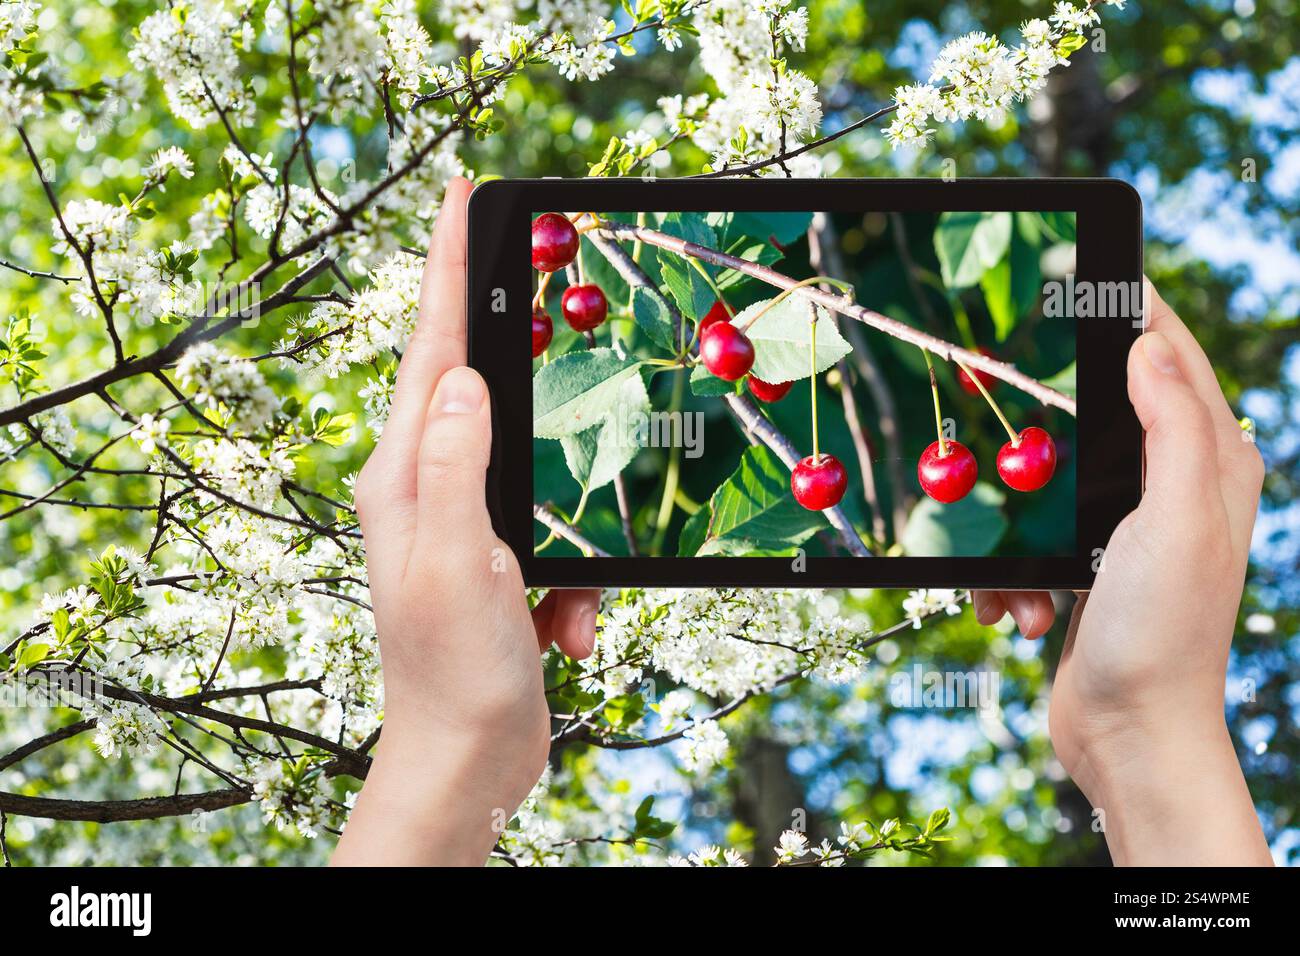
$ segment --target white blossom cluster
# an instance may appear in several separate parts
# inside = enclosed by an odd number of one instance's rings
[[[130,52],[131,61],[139,69],[154,72],[162,86],[173,114],[198,129],[218,121],[223,113],[233,125],[242,125],[251,118],[252,100],[245,85],[238,51],[253,48],[255,34],[251,21],[245,16],[229,8],[223,0],[180,0],[146,18],[138,29],[139,39]]]
[[[951,617],[961,613],[962,592],[950,589],[911,590],[901,605],[905,616],[912,621],[913,629],[919,629],[926,617],[942,611]]]
[[[584,664],[592,684],[613,697],[640,681],[646,669],[652,669],[707,695],[734,698],[770,689],[788,675],[811,673],[847,681],[868,662],[855,646],[866,637],[859,623],[840,616],[834,606],[825,614],[819,607],[823,595],[810,591],[721,589],[716,591],[632,590],[615,593],[607,601],[595,652]]]
[[[30,68],[25,64],[20,65],[9,60],[8,54],[26,40],[36,29],[37,14],[41,5],[33,0],[0,0],[0,115],[5,116],[8,122],[15,124],[29,117],[40,115],[43,111],[43,99],[31,83],[40,73],[40,67]]]
[[[1049,20],[1029,19],[1020,25],[1021,44],[1011,49],[995,37],[976,31],[953,40],[942,48],[933,63],[928,83],[899,87],[894,94],[895,114],[884,135],[895,148],[925,145],[936,131],[930,123],[944,123],[973,118],[999,124],[1014,103],[1025,100],[1044,87],[1051,69],[1069,64],[1068,51],[1062,49],[1062,40],[1080,34],[1101,19],[1094,7],[1058,1]],[[1109,4],[1122,9],[1125,0],[1105,0]]]
[[[370,272],[370,283],[347,303],[325,302],[316,306],[311,317],[314,326],[323,331],[339,330],[336,334],[322,340],[314,351],[304,355],[308,371],[335,378],[354,365],[368,363],[395,349],[403,348],[414,327],[418,311],[422,266],[421,260],[404,253],[396,253]],[[378,406],[386,419],[387,400]],[[291,366],[295,360],[286,358],[283,363]]]
[[[774,51],[802,51],[806,42],[808,23],[806,7],[791,7],[791,0],[712,0],[697,10],[693,22],[699,32],[700,62],[716,83],[720,94],[704,107],[699,122],[692,124],[694,142],[712,155],[714,169],[758,161],[794,148],[815,136],[821,125],[822,110],[815,81],[781,60],[773,61]],[[678,99],[659,103],[670,126],[680,126],[680,117],[701,113],[701,103],[684,104]],[[820,161],[807,155],[786,162],[786,167],[795,175],[818,175]],[[766,174],[785,174],[781,167],[766,167]]]
[[[177,376],[183,385],[193,390],[193,401],[214,411],[226,410],[231,427],[249,434],[267,424],[280,406],[279,397],[266,383],[259,369],[250,360],[233,358],[212,342],[206,342],[195,346],[188,350],[177,365]]]

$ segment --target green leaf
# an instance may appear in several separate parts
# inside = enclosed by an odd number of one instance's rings
[[[985,298],[985,302],[993,322],[996,337],[999,342],[1003,341],[1015,326],[1018,316],[1012,292],[1012,267],[1011,258],[1008,254],[993,268],[984,272],[980,279],[980,286]]]
[[[590,492],[610,482],[634,459],[640,448],[635,422],[630,414],[621,413],[608,416],[601,423],[583,431],[560,439],[568,467],[575,480]],[[649,408],[648,403],[642,408],[627,408],[628,412],[640,411],[644,413]]]
[[[18,653],[18,670],[24,670],[34,666],[47,658],[51,651],[50,645],[42,643],[24,645]]]
[[[714,492],[709,503],[711,517],[704,542],[697,553],[737,555],[755,551],[789,551],[827,525],[821,513],[804,509],[795,501],[791,492],[789,472],[770,450],[763,446],[746,449],[735,472]]]
[[[1007,530],[1007,521],[1001,510],[1006,495],[986,482],[978,482],[966,497],[952,504],[942,504],[924,496],[913,509],[900,540],[906,555],[916,557],[986,556],[992,552]]]
[[[644,714],[645,697],[639,692],[607,700],[603,709],[603,715],[610,725],[619,729],[627,729],[641,719]]]
[[[53,612],[51,619],[51,625],[60,644],[64,642],[69,632],[70,622],[69,614],[66,608],[60,607]]]
[[[724,251],[731,256],[763,265],[771,265],[782,258],[781,251],[769,243],[756,240],[743,235]],[[723,269],[716,280],[720,291],[725,291],[750,279],[746,274],[732,269]]]
[[[533,379],[534,437],[562,438],[585,430],[601,422],[610,411],[621,403],[643,405],[649,402],[640,373],[641,362],[621,358],[609,348],[566,353],[539,369]]]
[[[676,354],[679,346],[674,337],[671,317],[667,307],[660,296],[643,287],[635,287],[632,297],[632,309],[635,322],[654,343]]]
[[[766,308],[771,299],[753,303],[733,318],[733,325],[743,326],[756,314],[766,309],[746,333],[755,347],[755,360],[751,371],[760,380],[772,383],[794,381],[811,376],[811,325],[808,301],[796,293],[770,309]],[[818,317],[816,349],[817,369],[819,373],[832,366],[852,350],[842,337],[827,312],[816,306]]]
[[[1011,294],[1018,320],[1023,317],[1038,303],[1042,288],[1040,260],[1041,235],[1034,217],[1023,212],[1016,214],[1015,227],[1012,236],[1010,250],[1011,276]]]
[[[728,226],[728,235],[745,234],[766,241],[774,240],[784,246],[793,243],[805,234],[812,221],[813,216],[812,212],[732,212]]]
[[[1087,42],[1087,37],[1079,32],[1061,37],[1057,42],[1057,50],[1067,58],[1073,53],[1085,46]]]
[[[666,837],[674,831],[675,825],[654,816],[652,812],[655,799],[654,794],[645,798],[638,807],[635,814],[633,837],[656,839]]]
[[[715,299],[714,292],[700,271],[690,260],[670,255],[660,255],[661,272],[669,293],[676,303],[680,312],[693,322],[698,321],[711,307]]]
[[[679,535],[678,552],[678,557],[690,557],[695,556],[706,540],[709,526],[712,516],[712,511],[707,503],[685,522]]]
[[[700,364],[694,367],[691,373],[690,386],[693,394],[700,397],[718,397],[736,392],[736,383],[727,381],[712,374],[704,365]]]
[[[945,828],[948,824],[950,820],[950,811],[946,808],[940,808],[933,811],[930,815],[924,829],[924,833],[927,837]]]
[[[1077,241],[1076,214],[1072,212],[1045,212],[1039,213],[1039,217],[1049,233],[1055,238],[1062,242],[1073,243]]]
[[[1070,364],[1042,383],[1064,394],[1076,399],[1076,362],[1071,362]]]
[[[1009,212],[994,212],[950,211],[942,214],[934,234],[934,242],[944,284],[950,288],[964,288],[976,285],[984,272],[996,266],[1006,253],[1011,237],[1013,215]]]

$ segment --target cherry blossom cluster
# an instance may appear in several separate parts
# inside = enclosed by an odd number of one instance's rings
[[[979,30],[950,41],[940,51],[933,64],[928,83],[899,87],[894,94],[895,114],[884,135],[895,148],[925,145],[935,133],[932,123],[946,123],[973,118],[999,125],[1014,104],[1025,100],[1044,87],[1051,69],[1069,64],[1070,41],[1082,37],[1085,31],[1101,19],[1093,4],[1079,6],[1070,2],[1057,2],[1049,19],[1031,18],[1020,25],[1021,42],[1014,48]],[[1126,0],[1104,0],[1109,5],[1122,9]]]

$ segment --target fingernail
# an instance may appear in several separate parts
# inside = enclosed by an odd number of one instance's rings
[[[582,608],[578,619],[579,637],[586,647],[589,654],[594,649],[596,621],[598,610],[595,604]]]
[[[1165,336],[1161,332],[1153,331],[1142,334],[1141,338],[1145,356],[1152,365],[1164,374],[1176,377],[1180,373],[1175,352]]]
[[[437,414],[470,414],[478,411],[483,404],[485,393],[482,381],[478,374],[464,366],[446,371],[440,380],[435,391],[434,409]]]

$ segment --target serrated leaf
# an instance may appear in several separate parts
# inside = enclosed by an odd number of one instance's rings
[[[914,557],[984,556],[992,552],[1007,530],[1007,521],[1001,510],[1006,497],[1000,490],[985,482],[978,482],[966,497],[952,504],[942,504],[924,496],[911,512],[900,540],[905,554]]]
[[[533,376],[534,437],[562,438],[585,430],[601,422],[609,412],[621,402],[645,396],[645,387],[640,375],[641,362],[620,358],[612,349],[600,348],[568,353],[541,367]]]
[[[776,383],[799,380],[811,376],[811,324],[808,301],[796,293],[763,313],[746,333],[754,345],[756,357],[751,372],[762,381]],[[821,373],[852,351],[824,309],[817,307],[818,318],[816,345],[817,372]],[[733,324],[741,328],[773,300],[769,299],[751,304],[733,318]]]
[[[784,551],[795,547],[827,525],[821,513],[804,509],[794,499],[790,489],[789,471],[766,446],[750,447],[742,454],[738,468],[711,496],[709,506],[711,515],[705,539],[697,553],[736,555],[756,551]]]
[[[638,287],[633,290],[632,303],[633,316],[636,323],[654,343],[676,354],[679,346],[674,337],[672,321],[667,306],[658,295],[642,287]]]
[[[1012,228],[1012,214],[1008,212],[949,211],[941,215],[934,234],[934,242],[943,281],[951,289],[976,286],[984,272],[996,266],[1006,253],[1010,241]]]
[[[572,475],[579,484],[592,491],[609,483],[633,460],[640,449],[634,422],[629,421],[630,416],[624,413],[616,413],[608,416],[600,423],[581,432],[560,439],[566,462]],[[648,411],[648,402],[641,411]]]

